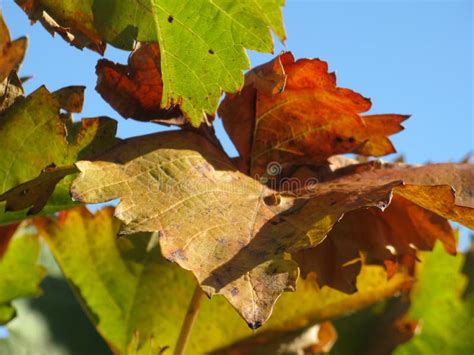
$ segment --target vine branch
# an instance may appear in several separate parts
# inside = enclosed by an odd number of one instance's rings
[[[185,318],[183,322],[174,353],[176,355],[184,355],[189,337],[190,337],[193,325],[197,317],[199,309],[203,299],[204,294],[199,285],[197,284],[190,302]]]

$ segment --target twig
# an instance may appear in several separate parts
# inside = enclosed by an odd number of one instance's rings
[[[184,355],[186,348],[187,343],[190,337],[192,328],[195,321],[197,317],[200,306],[202,302],[204,293],[203,292],[198,284],[195,289],[186,314],[179,336],[174,353],[176,355]]]

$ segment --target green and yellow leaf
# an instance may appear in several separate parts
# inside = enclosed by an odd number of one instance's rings
[[[70,177],[57,184],[64,176],[74,171],[73,165],[77,160],[95,156],[99,152],[112,146],[118,141],[115,137],[116,122],[104,117],[85,119],[79,122],[73,122],[70,115],[61,113],[62,109],[71,112],[81,111],[84,87],[69,87],[50,93],[45,87],[41,87],[27,97],[17,99],[14,104],[0,114],[0,154],[3,158],[0,162],[0,225],[25,218],[29,214],[41,212],[46,215],[75,205],[69,195]]]
[[[243,86],[243,70],[250,68],[245,48],[270,53],[274,48],[270,29],[275,32],[282,41],[285,37],[281,12],[284,0],[257,1],[253,0],[230,1],[226,0],[171,0],[123,1],[117,0],[87,1],[77,0],[65,2],[56,0],[15,0],[25,10],[32,20],[39,20],[48,30],[58,33],[68,41],[80,48],[89,47],[103,54],[105,42],[122,49],[132,49],[135,41],[146,42],[158,42],[161,54],[161,64],[164,88],[161,102],[163,108],[178,104],[194,126],[198,126],[207,114],[211,115],[215,113],[222,90],[229,92],[237,92]]]
[[[38,265],[38,261],[40,249],[37,233],[25,227],[19,227],[13,235],[10,225],[6,227],[2,226],[0,229],[0,243],[6,243],[3,255],[0,255],[0,324],[4,324],[11,320],[15,315],[15,310],[12,305],[11,302],[18,298],[35,296],[40,292],[39,285],[45,274],[45,269]]]
[[[99,332],[106,340],[114,351],[125,353],[128,349],[145,354],[151,346],[155,348],[174,347],[196,282],[190,273],[164,259],[161,255],[157,242],[149,233],[117,238],[120,227],[119,221],[112,218],[113,208],[106,208],[93,215],[82,207],[64,212],[56,219],[45,219],[36,224],[47,241],[63,271],[92,317]],[[411,282],[410,278],[402,274],[398,274],[388,281],[384,268],[377,266],[368,266],[363,268],[358,280],[359,293],[350,295],[325,287],[321,289],[313,282],[299,280],[296,292],[283,294],[275,308],[273,316],[257,335],[276,331],[287,332],[309,326],[363,307],[395,294]],[[255,336],[224,298],[216,297],[209,300],[204,300],[193,329],[188,348],[189,353],[207,353],[230,345],[235,342]]]

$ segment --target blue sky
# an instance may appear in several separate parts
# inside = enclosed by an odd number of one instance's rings
[[[331,70],[336,71],[339,86],[348,87],[372,99],[373,105],[371,113],[400,113],[413,115],[405,124],[406,130],[392,137],[399,154],[403,153],[410,163],[457,161],[474,149],[473,86],[473,0],[397,1],[376,0],[366,1],[347,0],[307,1],[287,0],[284,14],[288,40],[284,45],[277,43],[274,51],[292,50],[296,57],[315,57],[328,61]],[[142,134],[164,129],[158,125],[121,119],[119,115],[106,104],[94,90],[96,78],[94,68],[99,55],[88,50],[80,51],[68,45],[59,37],[53,38],[38,24],[31,26],[25,14],[10,0],[0,0],[0,4],[13,38],[27,34],[31,42],[20,74],[34,76],[24,86],[29,93],[44,83],[51,91],[69,85],[87,85],[85,108],[81,117],[106,115],[119,120],[119,136],[124,137]],[[128,53],[109,47],[105,57],[125,64]],[[221,123],[217,121],[218,133],[230,155],[236,151],[223,132]],[[273,56],[251,52],[250,55],[252,66],[267,61]]]

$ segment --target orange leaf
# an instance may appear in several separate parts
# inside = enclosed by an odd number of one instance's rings
[[[278,58],[286,75],[286,85],[283,92],[272,95],[266,90],[261,90],[255,79],[253,70],[247,74],[245,87],[240,94],[227,95],[219,109],[225,127],[243,159],[248,163],[250,174],[262,174],[268,162],[276,161],[283,165],[318,163],[322,162],[332,155],[344,153],[357,153],[365,155],[380,156],[396,152],[387,136],[403,130],[400,123],[409,117],[404,115],[377,115],[361,116],[360,114],[369,110],[371,106],[370,100],[351,90],[337,87],[335,73],[328,73],[328,64],[318,59],[303,59],[296,61],[290,52],[283,54]],[[274,60],[265,67],[267,75],[275,75],[279,69]],[[261,66],[258,71],[263,72]],[[260,80],[264,80],[260,74]]]

